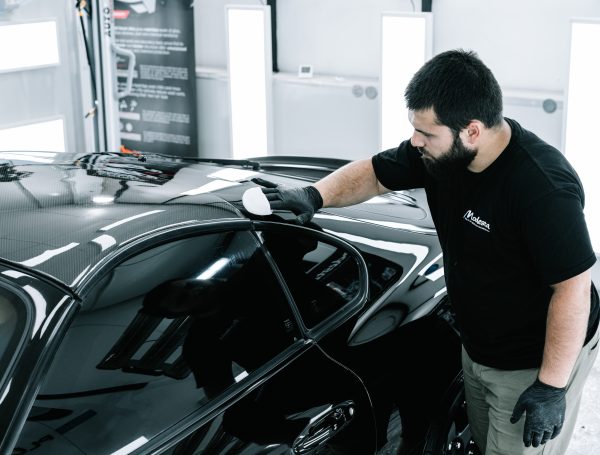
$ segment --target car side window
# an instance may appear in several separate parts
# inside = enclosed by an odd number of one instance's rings
[[[299,230],[293,233],[287,231],[261,230],[259,235],[282,274],[305,324],[309,328],[314,327],[358,296],[360,291],[360,275],[358,263],[349,251],[335,243],[326,241],[307,230]]]
[[[243,381],[259,368],[273,364],[273,360],[299,339],[290,304],[256,237],[248,231],[211,233],[177,241],[150,249],[118,265],[93,291],[69,329],[48,373],[17,446],[26,450],[47,434],[53,435],[36,449],[37,453],[72,453],[77,448],[84,453],[113,453],[135,440],[141,445],[163,431],[177,431],[177,424],[229,388]]]

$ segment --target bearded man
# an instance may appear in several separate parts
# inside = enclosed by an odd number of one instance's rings
[[[462,358],[468,415],[473,437],[481,452],[489,455],[564,454],[574,428],[583,385],[597,354],[599,308],[597,292],[591,282],[590,269],[596,260],[583,215],[584,193],[581,182],[564,155],[513,120],[502,116],[502,90],[489,68],[472,51],[454,50],[438,54],[417,72],[406,89],[405,96],[414,133],[397,147],[349,164],[309,187],[263,189],[272,208],[293,210],[301,223],[308,222],[319,208],[352,205],[391,191],[424,187],[443,252],[447,292],[456,314],[463,347]]]

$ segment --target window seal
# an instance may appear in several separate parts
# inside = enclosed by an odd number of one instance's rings
[[[288,231],[302,231],[326,243],[332,244],[344,249],[351,253],[357,264],[359,270],[360,290],[356,297],[312,328],[306,327],[301,316],[300,321],[303,334],[308,338],[317,341],[333,331],[349,319],[349,318],[363,310],[369,300],[369,292],[368,271],[366,263],[359,251],[352,245],[344,240],[328,233],[315,230],[305,226],[292,225],[287,223],[260,221],[253,221],[254,231],[260,231],[273,230],[281,232]],[[280,276],[285,280],[278,268],[275,264]],[[294,303],[295,311],[299,311],[296,304]],[[285,288],[289,291],[286,284]]]

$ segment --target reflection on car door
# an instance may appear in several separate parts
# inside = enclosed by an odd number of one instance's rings
[[[337,243],[329,236],[316,236],[304,229],[289,231],[290,226],[262,225],[257,234],[293,302],[293,309],[300,321],[298,350],[286,360],[282,366],[244,396],[235,398],[214,413],[213,417],[167,452],[172,454],[205,453],[209,454],[302,453],[310,454],[327,453],[367,454],[376,451],[375,426],[370,399],[362,381],[355,373],[325,353],[311,335],[311,329],[330,324],[333,331],[339,324],[332,323],[337,319],[347,320],[348,309],[357,311],[364,302],[366,281],[364,267],[357,253]],[[254,282],[252,287],[259,288],[264,283]]]
[[[177,455],[193,453],[220,454],[266,454],[293,453],[304,454],[330,453],[362,454],[375,453],[375,432],[373,418],[368,397],[359,378],[342,365],[326,356],[316,344],[309,344],[302,352],[248,394],[228,404],[211,419],[185,439],[181,441],[167,453]]]
[[[278,453],[296,447],[296,453],[317,453],[327,447],[337,447],[343,452],[360,447],[360,453],[374,452],[375,432],[369,397],[359,377],[327,355],[307,335],[303,324],[255,234],[248,231],[230,229],[204,233],[148,248],[119,264],[90,291],[81,311],[69,329],[51,367],[17,444],[22,452],[33,441],[46,441],[35,449],[38,454],[96,454],[164,452],[169,453]]]

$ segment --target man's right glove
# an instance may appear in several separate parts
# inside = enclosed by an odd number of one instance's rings
[[[555,438],[561,431],[564,421],[566,406],[566,388],[558,388],[543,383],[536,378],[536,381],[521,394],[514,408],[510,421],[514,424],[519,420],[524,412],[526,412],[523,440],[526,447],[532,446],[537,448],[540,444],[544,444],[549,440]]]
[[[297,215],[296,219],[298,223],[305,224],[312,219],[316,211],[323,207],[323,200],[318,190],[313,186],[300,187],[294,188],[279,185],[274,188],[261,188],[270,204],[271,210],[289,210]]]

